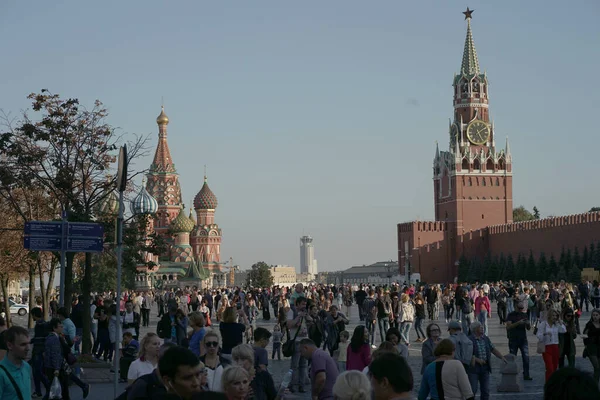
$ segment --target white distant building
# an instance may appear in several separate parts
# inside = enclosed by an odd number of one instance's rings
[[[296,277],[297,275],[296,270],[294,266],[284,265],[276,265],[271,267],[271,273],[274,281],[274,285],[285,286],[289,286],[295,284],[297,281]]]
[[[314,251],[313,238],[310,236],[302,236],[300,239],[300,274],[307,274],[312,277],[316,276],[318,272],[317,267],[317,261],[314,257]]]

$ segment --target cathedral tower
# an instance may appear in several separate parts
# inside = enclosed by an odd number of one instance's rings
[[[220,271],[220,256],[221,230],[214,220],[214,216],[218,203],[217,198],[209,187],[207,182],[207,178],[205,174],[204,179],[204,183],[201,189],[194,198],[194,206],[197,216],[196,226],[191,238],[191,244],[194,252],[203,267],[208,269],[212,272]]]
[[[467,30],[460,73],[455,76],[453,82],[453,98],[454,112],[449,124],[449,151],[440,151],[437,143],[433,166],[435,220],[447,222],[449,230],[460,236],[467,232],[498,224],[512,222],[512,159],[507,138],[504,149],[497,148],[494,123],[490,118],[487,74],[481,72],[471,30],[471,9],[464,12],[467,23]]]
[[[161,112],[156,120],[159,130],[159,138],[153,162],[147,175],[148,179],[146,188],[148,192],[158,203],[158,209],[154,226],[155,231],[159,234],[168,236],[170,223],[178,216],[182,206],[180,184],[178,180],[178,176],[172,159],[167,141],[167,126],[169,123],[169,119],[164,111],[164,107],[161,107]]]

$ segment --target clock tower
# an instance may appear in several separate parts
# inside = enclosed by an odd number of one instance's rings
[[[453,116],[449,122],[449,132],[448,151],[440,151],[437,143],[433,167],[433,173],[436,221],[444,221],[448,223],[448,230],[459,237],[465,233],[493,225],[512,222],[512,158],[507,137],[505,148],[499,149],[496,145],[496,133],[493,121],[490,119],[489,100],[489,87],[487,73],[481,72],[471,30],[472,9],[464,12],[467,23],[467,29],[460,72],[453,79]]]

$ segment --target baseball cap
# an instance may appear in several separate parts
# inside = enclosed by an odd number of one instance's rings
[[[459,329],[457,330],[462,330],[462,326],[456,321],[451,321],[448,325],[448,330]]]

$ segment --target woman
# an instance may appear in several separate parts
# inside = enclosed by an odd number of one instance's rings
[[[423,296],[419,292],[415,297],[415,312],[416,316],[415,323],[415,328],[418,338],[415,342],[425,342],[426,336],[422,329],[422,322],[425,318],[426,314],[425,313],[425,304]]]
[[[61,387],[62,397],[63,400],[69,400],[70,398],[69,394],[68,367],[65,361],[63,349],[67,346],[62,336],[63,334],[63,325],[59,318],[53,318],[49,323],[50,333],[45,339],[44,362],[44,366],[47,379],[52,384],[54,378],[57,377]]]
[[[247,399],[250,387],[250,378],[248,373],[244,368],[237,366],[227,367],[223,374],[223,377],[221,391],[224,392],[228,400],[245,400]]]
[[[223,342],[221,353],[222,356],[231,360],[231,352],[233,348],[239,344],[243,343],[243,336],[246,330],[248,323],[245,313],[241,309],[236,311],[235,307],[228,307],[223,314],[223,321],[219,324],[219,328]],[[244,322],[243,324],[237,322],[238,317],[242,317]]]
[[[101,359],[105,362],[107,361],[110,349],[109,319],[109,315],[106,311],[106,307],[100,306],[96,308],[94,315],[98,322],[98,331],[97,335],[99,346],[95,358],[99,360]]]
[[[157,367],[159,351],[161,345],[161,341],[157,334],[150,332],[145,335],[140,344],[139,357],[131,363],[127,376],[129,386],[139,377],[151,373]]]
[[[483,289],[479,289],[479,296],[475,300],[475,315],[477,319],[481,324],[484,328],[484,334],[488,336],[488,324],[487,322],[488,318],[491,318],[491,308],[489,299],[487,293],[484,292]]]
[[[358,371],[346,371],[339,375],[333,387],[332,391],[335,399],[340,400],[370,400],[372,390],[369,378],[364,374]]]
[[[189,348],[196,356],[200,357],[200,355],[204,354],[205,350],[201,345],[204,336],[206,332],[205,325],[205,321],[202,312],[198,311],[192,311],[188,316],[189,324],[193,331],[191,337],[189,341]]]
[[[224,369],[230,365],[231,363],[229,359],[222,357],[218,354],[220,337],[217,332],[211,329],[208,329],[202,341],[203,346],[206,350],[206,354],[205,354],[199,358],[201,362],[203,362],[206,368],[206,378],[208,387],[210,391],[220,391],[222,386],[222,376]]]
[[[366,328],[362,325],[358,325],[354,330],[350,343],[347,349],[346,366],[346,370],[356,370],[361,371],[371,363],[371,352],[369,344],[369,334]]]
[[[216,316],[217,316],[217,321],[220,322],[222,321],[222,318],[225,311],[229,305],[229,301],[227,297],[223,295],[219,303],[219,308],[218,308]]]
[[[565,308],[562,314],[562,318],[565,324],[566,329],[566,333],[559,333],[559,362],[558,367],[560,368],[564,367],[564,358],[567,357],[568,365],[570,367],[575,367],[575,356],[576,354],[575,339],[577,335],[573,308]]]
[[[388,341],[383,341],[380,345],[373,353],[371,357],[372,361],[376,359],[382,355],[383,354],[388,353],[399,354],[398,351],[397,347],[393,343]],[[368,366],[364,368],[362,372],[367,375],[369,374],[369,366]]]
[[[585,326],[583,333],[585,349],[583,354],[584,358],[587,357],[589,358],[594,370],[594,378],[597,383],[600,379],[600,309],[597,308],[592,310],[591,317]]]
[[[446,323],[447,323],[452,320],[452,318],[454,311],[454,303],[453,292],[451,292],[450,288],[446,287],[443,293],[442,298],[442,303],[444,308],[445,318]]]
[[[458,360],[454,359],[455,346],[450,339],[443,339],[437,346],[433,352],[437,359],[428,365],[425,369],[418,396],[418,400],[426,400],[428,397],[433,400],[439,400],[440,396],[438,389],[439,382],[437,382],[438,376],[441,376],[444,399],[449,400],[455,400],[474,399],[474,395],[466,372],[462,363]]]
[[[184,347],[187,347],[186,342],[187,338],[188,318],[182,309],[178,308],[175,313],[175,322],[176,336],[177,344]]]
[[[254,351],[251,345],[247,344],[241,344],[233,348],[232,353],[233,364],[244,368],[248,373],[250,380],[250,387],[249,396],[253,397],[256,400],[274,400],[277,396],[277,391],[272,377],[268,371],[262,369],[256,370],[254,366]]]
[[[406,346],[410,346],[410,330],[412,326],[414,320],[415,310],[413,305],[410,301],[409,294],[403,293],[401,297],[401,313],[399,317],[401,338]]]
[[[558,311],[553,309],[548,311],[547,320],[541,322],[538,326],[537,337],[539,341],[543,343],[544,347],[544,352],[542,355],[544,362],[546,371],[545,376],[546,382],[558,367],[559,357],[559,333],[566,333],[566,326],[560,321]]]
[[[421,373],[423,376],[425,369],[431,362],[435,361],[436,357],[434,353],[435,349],[441,340],[441,331],[440,326],[434,323],[430,323],[426,328],[427,340],[424,341],[421,349],[422,355],[422,362]]]
[[[390,328],[386,333],[386,341],[388,341],[395,345],[398,351],[398,353],[408,361],[409,352],[408,347],[401,342],[401,336],[399,330],[396,328]]]

